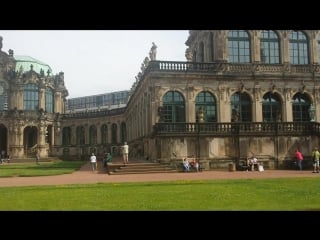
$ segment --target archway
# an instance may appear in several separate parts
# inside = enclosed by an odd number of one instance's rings
[[[38,130],[36,126],[29,126],[24,129],[24,140],[23,144],[25,148],[25,153],[27,156],[34,155],[37,149],[38,135]]]
[[[7,138],[8,134],[7,133],[7,128],[2,124],[0,124],[0,153],[6,155],[8,155],[7,149],[8,151]]]

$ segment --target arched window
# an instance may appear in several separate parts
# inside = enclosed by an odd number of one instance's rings
[[[217,109],[215,97],[209,92],[205,91],[204,92],[200,92],[197,96],[195,102],[195,114],[197,123],[199,121],[198,116],[199,109],[202,108],[204,111],[204,117],[203,121],[206,122],[217,122]]]
[[[290,48],[290,63],[293,64],[308,64],[309,62],[308,47],[308,43],[306,35],[303,32],[299,31],[291,31],[290,36],[289,34]]]
[[[85,143],[85,130],[83,126],[78,126],[76,129],[76,141],[78,145],[84,145]]]
[[[71,143],[71,128],[69,127],[64,127],[62,131],[62,145],[67,146],[65,145],[70,145]]]
[[[113,144],[117,144],[117,126],[114,122],[111,126],[111,143]]]
[[[44,108],[46,108],[45,111],[51,113],[52,113],[54,108],[53,107],[54,102],[53,99],[53,91],[52,89],[47,87],[46,89],[45,102],[46,106],[45,104],[46,107]]]
[[[97,130],[95,125],[91,125],[93,126],[90,126],[89,131],[89,144],[94,145],[98,144],[97,143]]]
[[[250,47],[250,41],[249,36],[247,32],[242,30],[231,30],[233,31],[229,31],[228,38],[228,52],[229,62],[232,63],[249,63],[251,62]]]
[[[39,95],[38,86],[35,84],[26,84],[24,87],[24,110],[38,110],[39,104]]]
[[[108,131],[108,128],[106,124],[103,124],[101,127],[101,144],[107,144],[108,140],[108,133],[107,135]]]
[[[293,112],[293,119],[294,123],[296,120],[297,122],[302,121],[310,121],[309,110],[311,103],[309,97],[304,93],[297,92],[293,97],[293,106],[292,104]]]
[[[252,104],[250,98],[250,96],[246,93],[237,92],[231,96],[231,121],[235,122],[239,121],[246,122],[251,122],[252,120]]]
[[[121,136],[121,143],[125,143],[123,142],[127,141],[126,134],[126,125],[123,121],[120,126]]]
[[[280,99],[278,95],[271,92],[267,92],[263,97],[262,109],[263,115],[263,121],[269,122],[276,121],[281,121],[282,117],[281,110],[281,103]]]
[[[265,30],[261,32],[260,47],[260,51],[261,61],[262,63],[273,64],[279,64],[280,62],[280,45],[278,36],[274,31],[270,30]]]
[[[183,97],[179,92],[175,91],[168,91],[163,97],[163,101],[162,116],[163,122],[175,123],[178,122],[185,122],[185,101]]]

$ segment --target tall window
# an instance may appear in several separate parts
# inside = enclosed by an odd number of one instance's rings
[[[0,111],[7,110],[8,110],[8,105],[7,98],[8,100],[7,94],[5,90],[5,85],[0,82]]]
[[[24,87],[24,110],[38,110],[39,105],[39,95],[38,86],[35,84],[26,84]]]
[[[293,98],[293,107],[292,105],[293,111],[293,121],[310,121],[309,110],[311,103],[309,97],[304,93],[299,93],[301,92],[297,93],[296,93]]]
[[[116,144],[117,142],[117,126],[114,122],[111,126],[111,142],[112,144]]]
[[[250,122],[252,121],[252,104],[250,98],[250,96],[246,93],[237,92],[231,96],[231,121],[235,121]]]
[[[120,126],[121,130],[120,128],[121,136],[121,143],[125,143],[123,142],[127,141],[126,134],[126,125],[123,121]]]
[[[76,141],[78,145],[84,145],[85,143],[85,130],[83,126],[78,126],[76,129]]]
[[[282,117],[281,110],[281,102],[278,96],[278,95],[275,94],[271,92],[267,92],[263,97],[262,111],[263,113],[263,121],[271,122],[272,121],[281,121]]]
[[[69,127],[64,127],[62,131],[62,143],[64,146],[72,144],[71,143],[71,128]]]
[[[308,44],[306,35],[303,32],[299,31],[291,31],[290,35],[290,63],[293,64],[308,64],[309,60],[308,51]]]
[[[209,61],[213,62],[214,60],[214,41],[213,34],[212,31],[209,35],[209,50],[210,56]]]
[[[195,102],[195,114],[197,122],[198,122],[198,114],[200,107],[204,110],[204,122],[217,122],[217,110],[216,101],[214,97],[210,92],[204,91],[205,92],[200,92],[197,96]]]
[[[229,62],[232,63],[247,63],[251,62],[250,49],[250,41],[249,36],[247,32],[242,30],[231,30],[233,31],[229,31],[228,38],[228,50]]]
[[[204,62],[204,43],[202,42],[200,42],[199,47],[199,60],[200,62]]]
[[[164,122],[168,122],[172,123],[179,122],[185,122],[185,101],[183,97],[179,92],[175,91],[169,91],[164,95],[163,100],[163,108],[162,117]]]
[[[278,35],[273,31],[269,30],[261,31],[260,48],[261,63],[274,64],[279,64],[280,62],[280,50],[279,45],[280,47]]]
[[[90,126],[89,131],[89,143],[92,145],[96,145],[97,143],[97,130],[95,125],[91,125],[93,126]]]
[[[45,100],[46,106],[46,112],[48,112],[52,113],[53,111],[53,90],[47,87],[46,90]]]
[[[318,64],[320,64],[320,33],[318,36]]]
[[[108,128],[106,124],[103,124],[101,127],[101,144],[107,144],[108,140],[107,138],[108,136],[107,132],[108,134]]]

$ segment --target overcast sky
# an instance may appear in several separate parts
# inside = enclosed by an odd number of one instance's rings
[[[46,63],[52,68],[54,74],[64,72],[65,85],[68,90],[69,94],[68,98],[86,96],[130,89],[145,57],[149,56],[149,52],[153,41],[157,46],[157,60],[178,61],[186,61],[185,54],[186,47],[185,43],[188,37],[188,31],[184,30],[88,30],[84,31],[74,30],[52,30],[48,31],[40,30],[33,31],[17,30],[0,30],[0,34],[3,38],[3,46],[2,51],[8,52],[9,48],[13,50],[15,55],[27,55]]]

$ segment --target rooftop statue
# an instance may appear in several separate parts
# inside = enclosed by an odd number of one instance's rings
[[[149,58],[150,56],[151,61],[155,61],[156,60],[157,48],[157,47],[154,42],[152,42],[152,46],[149,53]]]

